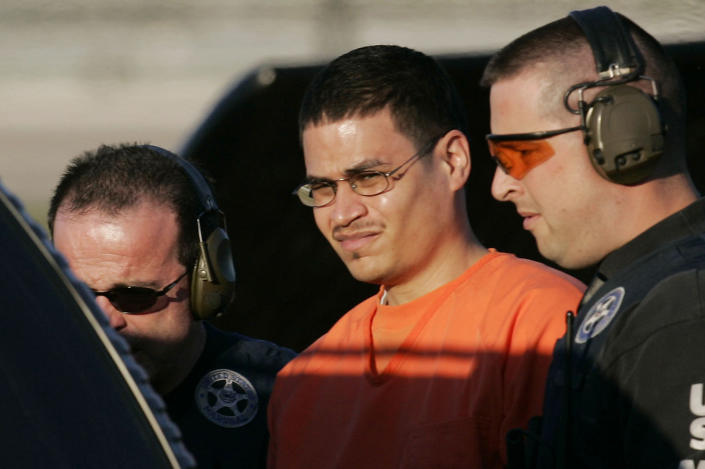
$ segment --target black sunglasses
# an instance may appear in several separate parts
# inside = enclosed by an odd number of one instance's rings
[[[158,299],[172,289],[188,272],[187,270],[173,282],[169,284],[161,290],[157,290],[145,287],[128,286],[124,287],[118,287],[105,291],[100,291],[92,290],[96,296],[105,296],[120,312],[131,314],[138,314],[143,312],[155,305]]]

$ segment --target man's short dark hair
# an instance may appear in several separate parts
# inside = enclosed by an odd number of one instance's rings
[[[48,228],[53,235],[54,223],[58,210],[79,213],[89,210],[97,210],[109,214],[117,214],[144,201],[162,204],[176,213],[179,230],[179,261],[188,268],[194,266],[198,253],[198,245],[196,219],[202,207],[195,188],[184,169],[177,163],[146,146],[134,144],[121,144],[115,146],[103,145],[94,151],[88,151],[72,160],[62,176],[52,196],[48,213]]]
[[[566,17],[547,24],[527,33],[516,39],[495,54],[490,60],[484,71],[481,81],[482,86],[491,87],[494,83],[506,79],[510,79],[531,68],[541,67],[549,77],[565,75],[571,76],[572,58],[590,46],[581,28],[571,17]],[[674,154],[662,159],[667,167],[685,169],[685,122],[686,104],[685,89],[678,69],[675,63],[656,39],[628,18],[616,12],[625,27],[631,34],[646,64],[645,74],[657,82],[660,95],[659,106],[664,123],[668,129],[666,133],[667,145],[674,149]],[[562,103],[564,93],[566,89],[555,89],[555,95],[549,99],[555,104]],[[582,77],[573,84],[581,81],[590,81],[590,77]]]
[[[388,107],[398,130],[411,139],[419,147],[443,131],[458,129],[466,133],[467,121],[464,106],[450,77],[434,59],[420,52],[404,47],[389,45],[377,45],[358,48],[335,59],[319,72],[307,89],[300,109],[299,120],[300,134],[310,124],[316,125],[326,122],[335,122],[351,116],[367,117]]]

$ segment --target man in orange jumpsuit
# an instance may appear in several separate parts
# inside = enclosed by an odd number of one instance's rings
[[[504,434],[540,410],[547,368],[555,340],[563,333],[565,312],[576,309],[584,285],[544,265],[484,247],[475,237],[468,220],[464,187],[470,172],[470,157],[463,106],[451,81],[434,60],[422,53],[398,46],[374,46],[357,49],[334,60],[312,82],[301,106],[300,123],[307,177],[296,192],[303,204],[312,207],[316,224],[357,280],[380,285],[380,291],[345,314],[330,330],[279,373],[270,403],[269,468],[501,467],[504,463]]]

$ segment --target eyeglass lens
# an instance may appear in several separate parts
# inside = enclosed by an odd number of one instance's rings
[[[124,313],[136,314],[144,312],[154,306],[159,298],[164,295],[169,291],[185,276],[187,271],[176,280],[168,285],[160,291],[146,287],[138,287],[130,286],[114,288],[106,291],[92,291],[97,296],[104,296],[120,311]]]
[[[374,171],[364,171],[338,181],[344,180],[348,182],[353,190],[357,193],[364,196],[372,196],[377,195],[385,191],[389,186],[389,182],[385,173]],[[318,207],[329,204],[335,197],[337,181],[327,181],[323,182],[313,183],[303,185],[298,188],[297,193],[298,197],[305,205],[313,207]]]
[[[530,170],[544,162],[554,155],[555,151],[551,145],[547,140],[528,140],[506,141],[496,141],[488,140],[490,153],[504,171],[507,174],[518,180],[522,179]]]
[[[532,169],[552,157],[556,152],[547,139],[564,134],[579,131],[585,131],[585,126],[577,126],[545,131],[539,131],[526,133],[504,134],[488,134],[486,138],[491,156],[504,171],[515,179],[521,179]]]

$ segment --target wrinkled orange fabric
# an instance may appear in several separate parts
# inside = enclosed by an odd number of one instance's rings
[[[349,311],[329,331],[279,372],[269,407],[270,445],[268,467],[273,468],[440,468],[444,467],[499,468],[506,462],[504,439],[509,429],[525,425],[531,416],[540,414],[545,380],[555,340],[563,334],[565,312],[576,308],[585,287],[577,280],[543,265],[492,250],[457,279],[409,303],[398,306],[380,306],[381,291]],[[384,328],[406,327],[410,317],[415,324],[380,374],[373,365],[376,351],[372,346],[371,329],[374,317],[384,317]]]

